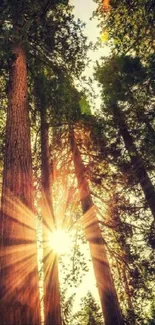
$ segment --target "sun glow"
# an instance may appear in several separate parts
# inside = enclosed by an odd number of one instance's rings
[[[49,240],[50,244],[50,246],[58,255],[62,255],[68,252],[71,248],[72,243],[70,238],[69,233],[68,233],[61,229],[58,229],[51,233]]]

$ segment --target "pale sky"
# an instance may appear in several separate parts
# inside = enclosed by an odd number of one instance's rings
[[[98,23],[97,19],[93,18],[91,21],[90,19],[92,16],[92,14],[96,7],[96,3],[93,2],[93,0],[70,0],[70,5],[74,6],[73,14],[74,14],[76,19],[80,18],[80,20],[86,23],[85,34],[88,38],[88,40],[94,43],[95,44],[97,40],[97,38],[100,38],[101,32],[100,28],[96,26],[98,25]],[[93,68],[97,60],[99,61],[100,57],[108,55],[110,52],[108,46],[102,44],[102,47],[99,49],[94,51],[90,50],[89,49],[88,55],[92,62],[86,67],[84,74],[85,75],[89,77],[93,78]],[[101,103],[100,94],[96,81],[93,81],[93,88],[97,97],[95,101],[95,108],[99,109]]]
[[[80,18],[83,21],[87,23],[86,30],[86,35],[88,36],[90,41],[96,41],[96,40],[99,35],[99,30],[97,27],[97,21],[93,19],[93,20],[90,21],[90,17],[92,16],[92,12],[95,10],[96,6],[96,4],[91,0],[70,0],[70,4],[74,6],[74,14],[76,18]]]
[[[76,18],[80,18],[81,20],[82,21],[86,23],[85,33],[88,38],[88,40],[93,42],[94,43],[96,42],[98,37],[100,37],[101,31],[99,27],[97,27],[98,23],[99,23],[97,19],[95,18],[94,17],[91,21],[90,19],[92,16],[93,11],[96,9],[96,3],[93,2],[93,0],[70,0],[70,4],[75,7],[74,8],[73,12]],[[96,61],[98,59],[102,56],[107,55],[109,54],[109,50],[108,46],[102,44],[102,48],[101,48],[94,52],[91,52],[91,56],[92,60]]]

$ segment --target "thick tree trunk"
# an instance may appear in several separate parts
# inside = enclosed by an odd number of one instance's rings
[[[70,130],[70,140],[71,148],[75,170],[75,173],[77,178],[80,197],[83,212],[84,216],[83,215],[84,221],[86,238],[89,243],[93,266],[100,298],[102,310],[105,322],[105,325],[123,325],[123,323],[116,293],[112,277],[111,275],[109,263],[107,257],[104,240],[103,240],[101,232],[93,203],[90,192],[89,185],[85,176],[85,167],[82,161],[80,153],[76,143],[74,132],[71,128]]]
[[[13,46],[13,53],[15,57],[10,72],[10,82],[7,117],[6,132],[6,141],[3,180],[2,201],[0,221],[1,236],[0,245],[0,325],[29,325],[40,325],[40,319],[39,289],[38,280],[37,254],[36,243],[36,222],[34,214],[33,203],[32,168],[30,140],[30,129],[28,112],[27,89],[27,74],[25,53],[21,45]]]
[[[56,254],[51,248],[49,242],[49,238],[55,228],[55,223],[53,209],[51,187],[51,170],[50,163],[49,142],[48,125],[46,119],[46,111],[45,106],[41,102],[44,98],[40,98],[40,107],[41,129],[41,151],[42,173],[42,182],[43,204],[42,210],[43,220],[43,224],[44,260],[44,313],[45,325],[62,325],[61,317],[60,296],[59,284],[58,265],[58,259]]]
[[[119,128],[121,136],[122,136],[127,151],[128,151],[131,162],[134,169],[135,174],[139,183],[140,183],[142,189],[147,203],[152,213],[152,215],[155,221],[155,190],[153,185],[145,168],[145,166],[143,160],[139,154],[134,143],[133,139],[128,130],[123,114],[117,105],[113,105],[112,108],[114,118]],[[152,245],[152,247],[155,247],[155,224],[153,221],[151,232],[151,236],[150,241]]]

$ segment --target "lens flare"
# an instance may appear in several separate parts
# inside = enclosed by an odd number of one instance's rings
[[[61,229],[58,229],[52,232],[49,238],[50,247],[59,255],[63,255],[67,253],[70,250],[71,246],[71,240],[68,233]]]

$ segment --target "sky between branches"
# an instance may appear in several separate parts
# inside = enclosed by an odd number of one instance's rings
[[[93,42],[94,46],[97,41],[97,40],[101,40],[102,31],[101,30],[98,26],[99,22],[94,16],[92,20],[93,11],[95,11],[96,7],[96,3],[92,0],[70,0],[69,5],[74,6],[73,13],[74,14],[76,19],[79,19],[86,24],[85,29],[85,34],[87,37],[89,42]],[[91,61],[84,71],[84,75],[88,77],[93,78],[93,72],[96,61],[100,61],[101,57],[109,55],[110,51],[109,47],[105,43],[101,42],[101,47],[95,50],[92,50],[94,49],[88,51],[88,57],[89,57]],[[96,97],[97,97],[95,101],[95,108],[99,109],[101,104],[100,93],[97,83],[94,79],[93,82],[93,87]]]

